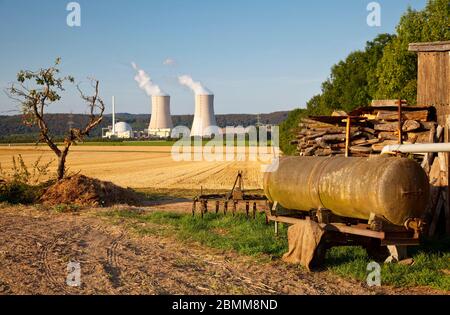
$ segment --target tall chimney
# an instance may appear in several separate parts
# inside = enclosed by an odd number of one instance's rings
[[[116,134],[115,125],[115,96],[112,96],[112,132],[114,136]]]

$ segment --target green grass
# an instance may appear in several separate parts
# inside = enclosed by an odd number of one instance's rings
[[[45,190],[50,184],[50,182],[48,182],[36,185],[32,185],[24,183],[17,181],[12,181],[0,185],[0,202],[6,202],[12,204],[32,204],[36,203]]]
[[[175,144],[175,141],[103,141],[99,142],[85,142],[77,144],[79,146],[151,146],[149,147],[156,146],[171,146]]]
[[[243,214],[235,216],[209,213],[205,215],[204,219],[187,214],[168,212],[141,213],[134,211],[111,211],[103,214],[113,220],[125,221],[139,234],[173,235],[185,242],[196,242],[214,248],[226,250],[233,250],[246,255],[258,256],[262,259],[269,258],[279,259],[287,250],[287,229],[284,225],[280,225],[280,233],[278,237],[274,236],[273,225],[266,225],[264,215],[260,214],[256,220],[248,219]],[[450,290],[450,276],[444,272],[450,272],[450,240],[437,243],[427,243],[420,247],[416,247],[411,253],[415,263],[411,266],[396,264],[382,264],[381,279],[383,284],[401,287],[426,286],[442,290]],[[328,251],[325,261],[325,268],[341,276],[364,281],[368,276],[367,266],[370,260],[365,250],[360,247],[335,247]]]
[[[77,143],[77,146],[170,146],[174,145],[175,141],[85,141],[87,142]],[[14,143],[12,144],[0,143],[0,146],[47,146],[46,144],[40,143],[39,144],[33,143]],[[62,145],[62,143],[58,142],[57,145]]]
[[[273,227],[265,224],[265,219],[263,215],[259,215],[256,220],[251,219],[247,219],[245,215],[239,214],[235,216],[209,213],[205,215],[203,219],[199,216],[194,216],[185,214],[170,212],[154,212],[147,214],[140,214],[130,211],[112,211],[104,214],[111,218],[128,219],[132,219],[137,223],[132,226],[139,234],[154,233],[154,226],[150,226],[142,225],[142,223],[150,223],[168,227],[167,233],[176,235],[180,240],[197,242],[203,245],[219,249],[228,250],[234,250],[242,254],[255,256],[263,254],[273,257],[280,257],[285,251],[287,246],[286,231],[282,226],[280,237],[275,237],[273,231]],[[162,232],[164,235],[164,228]]]
[[[79,206],[71,204],[60,204],[53,206],[52,210],[57,213],[67,213],[76,212],[81,209],[80,208]]]
[[[381,279],[382,283],[392,285],[397,287],[412,286],[428,286],[437,289],[450,291],[450,275],[443,273],[450,271],[450,253],[447,247],[447,252],[435,252],[426,246],[422,246],[413,254],[414,264],[410,266],[398,264],[381,264]],[[363,281],[367,278],[366,266],[370,261],[365,250],[360,247],[335,247],[328,251],[326,261],[327,267],[337,274],[342,276],[351,277]]]
[[[88,141],[77,143],[77,146],[115,146],[119,147],[126,146],[151,147],[168,147],[173,146],[176,142],[176,140],[167,140],[135,141],[131,141],[127,140],[121,141]],[[46,144],[40,143],[39,144],[33,143],[0,143],[0,146],[46,146]],[[244,146],[258,146],[258,142],[246,140]],[[203,147],[212,140],[203,139],[201,143]],[[271,146],[271,141],[267,140],[267,146]],[[58,142],[57,145],[62,145],[62,142]],[[236,141],[233,146],[237,146]],[[225,139],[223,144],[226,145]],[[192,146],[195,143],[192,141]]]

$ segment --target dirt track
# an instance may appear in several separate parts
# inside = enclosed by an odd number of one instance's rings
[[[258,262],[253,258],[241,256],[235,253],[206,249],[195,244],[187,246],[174,239],[155,236],[138,237],[131,235],[121,226],[113,226],[109,223],[91,215],[50,214],[30,209],[0,209],[0,294],[378,294],[393,294],[434,293],[426,289],[397,289],[383,288],[375,290],[366,289],[361,283],[341,279],[327,272],[309,273],[297,267],[289,266],[277,261],[269,263]],[[66,285],[67,265],[69,261],[79,262],[81,266],[81,287],[75,288]]]

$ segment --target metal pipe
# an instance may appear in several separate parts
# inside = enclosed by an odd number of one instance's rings
[[[393,154],[398,152],[403,153],[431,153],[450,152],[450,143],[431,143],[427,144],[415,144],[393,145],[389,145],[384,147],[381,154]]]

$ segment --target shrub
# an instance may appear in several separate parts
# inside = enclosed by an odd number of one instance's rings
[[[10,171],[6,171],[0,166],[0,202],[7,202],[13,204],[28,204],[35,203],[43,193],[44,189],[49,186],[52,181],[43,182],[43,177],[48,175],[50,166],[52,162],[42,163],[42,155],[32,164],[31,170],[27,167],[21,155],[17,157],[12,157],[12,167]]]

